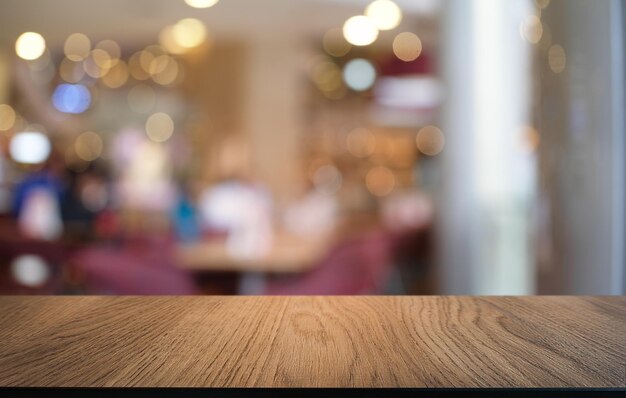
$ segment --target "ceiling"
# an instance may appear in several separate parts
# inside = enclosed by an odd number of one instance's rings
[[[157,41],[159,31],[165,26],[185,17],[193,17],[203,20],[212,34],[217,38],[286,37],[317,37],[329,28],[341,26],[348,17],[363,12],[369,0],[221,0],[216,6],[206,9],[193,9],[180,0],[15,0],[11,1],[0,1],[0,46],[12,47],[16,38],[24,31],[36,31],[44,35],[50,47],[60,46],[68,35],[75,32],[85,33],[94,40],[108,38],[113,39],[128,47],[143,45]],[[437,0],[395,0],[405,12],[404,25],[411,26],[417,18],[429,18],[437,13]]]

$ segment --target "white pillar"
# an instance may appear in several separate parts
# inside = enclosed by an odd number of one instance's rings
[[[447,145],[443,153],[443,188],[439,199],[440,285],[445,294],[528,294],[534,292],[534,264],[530,241],[529,206],[534,190],[534,158],[520,149],[518,144],[523,127],[529,125],[530,73],[531,58],[530,45],[520,37],[520,22],[532,11],[530,1],[515,2],[484,0],[449,0],[444,7],[442,73],[447,86],[447,96],[442,116],[443,131],[447,136]]]

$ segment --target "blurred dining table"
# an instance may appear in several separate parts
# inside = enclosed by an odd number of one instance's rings
[[[288,274],[303,273],[312,269],[321,261],[328,250],[331,239],[328,235],[318,236],[304,236],[283,232],[275,233],[267,250],[257,255],[239,255],[230,249],[226,239],[209,239],[195,242],[178,244],[175,251],[176,263],[179,268],[190,271],[201,272],[234,272],[273,273]]]

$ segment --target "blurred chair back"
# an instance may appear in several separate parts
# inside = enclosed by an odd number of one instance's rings
[[[393,270],[391,261],[392,243],[388,235],[382,231],[370,231],[340,244],[331,250],[324,260],[310,272],[297,276],[278,277],[269,280],[266,285],[265,294],[272,295],[350,295],[379,294],[384,293]]]
[[[191,275],[177,268],[174,264],[172,249],[172,243],[168,240],[149,240],[128,242],[120,247],[95,246],[81,250],[72,259],[73,265],[79,274],[87,294],[153,295],[185,295],[199,293]]]

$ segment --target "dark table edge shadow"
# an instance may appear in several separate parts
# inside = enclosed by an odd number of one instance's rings
[[[51,387],[0,387],[0,396],[8,398],[15,397],[107,397],[208,397],[231,398],[257,398],[261,397],[284,398],[340,398],[409,397],[442,398],[494,398],[498,397],[529,398],[568,398],[585,397],[626,398],[626,387],[612,388],[189,388],[167,387],[159,388],[155,387],[121,388],[117,387],[101,388],[94,388],[72,387],[67,388]]]

